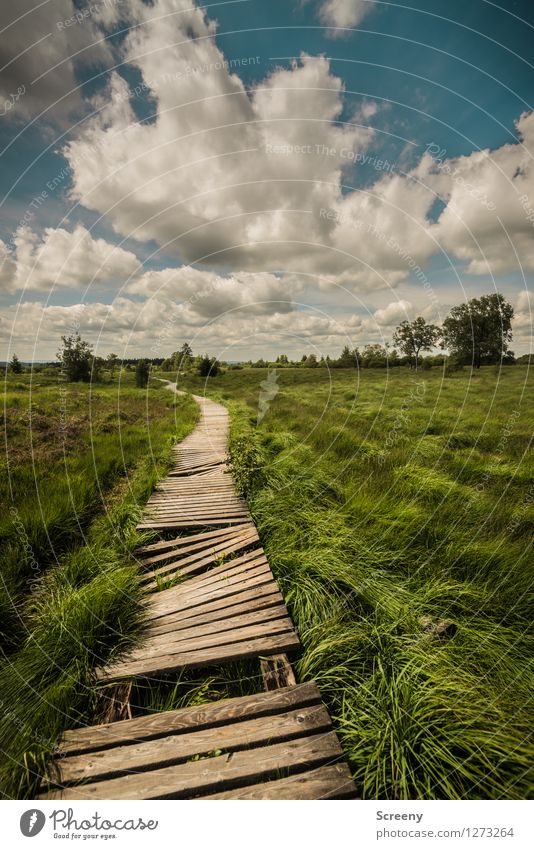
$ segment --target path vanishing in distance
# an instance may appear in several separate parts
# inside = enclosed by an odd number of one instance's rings
[[[56,756],[42,782],[40,799],[288,799],[355,798],[356,790],[328,714],[315,682],[297,683],[286,653],[298,650],[300,643],[244,500],[237,496],[227,462],[229,415],[225,407],[205,397],[193,396],[200,408],[200,419],[193,432],[173,448],[176,458],[171,472],[158,483],[147,503],[139,529],[155,531],[161,539],[136,551],[145,598],[146,633],[142,642],[121,660],[96,671],[100,683],[112,687],[139,679],[154,683],[175,680],[183,670],[258,658],[265,690],[256,694],[70,730],[63,734]],[[176,385],[167,381],[168,387],[177,392]]]

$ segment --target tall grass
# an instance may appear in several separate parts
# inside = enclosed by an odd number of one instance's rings
[[[534,462],[530,450],[534,417],[532,375],[520,367],[499,373],[487,368],[473,376],[466,371],[445,379],[437,370],[414,376],[402,371],[335,372],[328,376],[324,370],[278,370],[280,391],[259,427],[255,425],[262,370],[232,371],[206,384],[210,394],[226,402],[232,411],[234,463],[239,467],[248,461],[240,448],[246,440],[249,456],[261,457],[261,464],[249,462],[248,497],[269,559],[299,631],[303,650],[297,665],[300,680],[316,679],[333,715],[356,780],[365,798],[526,798],[533,790],[532,694],[534,690],[533,636],[532,489]],[[453,623],[439,635],[433,625]],[[197,380],[185,384],[203,392]]]
[[[133,423],[134,433],[121,433],[115,443],[107,443],[106,469],[123,469],[124,475],[110,474],[104,485],[97,472],[101,467],[97,461],[88,482],[68,476],[74,498],[64,509],[64,519],[73,526],[56,550],[55,525],[46,524],[47,517],[61,512],[54,488],[61,492],[63,467],[51,466],[48,484],[53,509],[46,513],[44,533],[51,541],[55,565],[47,559],[36,561],[39,571],[37,581],[18,594],[16,606],[8,588],[9,607],[18,624],[18,634],[0,666],[0,790],[7,797],[31,796],[61,731],[88,717],[95,703],[96,693],[90,673],[136,640],[140,619],[139,591],[132,552],[142,539],[135,529],[142,507],[155,482],[168,468],[171,444],[191,430],[197,419],[197,407],[190,397],[173,400],[172,395],[154,390],[146,397],[140,393],[146,421]],[[78,522],[76,497],[84,504],[85,486],[97,488],[99,499],[89,523]],[[67,463],[87,463],[83,441],[78,448],[79,457],[64,458]],[[33,546],[41,531],[37,518],[35,528],[23,526]],[[103,450],[101,443],[95,447],[95,456]],[[113,410],[111,394],[106,414]],[[45,491],[45,479],[38,482]],[[19,506],[22,516],[27,505]]]
[[[24,637],[24,617],[19,614],[26,597],[39,583],[46,570],[70,550],[80,545],[91,522],[100,512],[108,508],[108,495],[120,480],[128,490],[130,472],[142,457],[148,457],[156,472],[162,449],[196,419],[196,406],[190,401],[177,399],[157,385],[145,392],[134,388],[130,374],[118,382],[88,386],[81,384],[60,384],[56,379],[39,377],[41,384],[35,385],[28,374],[8,379],[4,401],[4,423],[6,446],[0,490],[0,649],[12,651]]]

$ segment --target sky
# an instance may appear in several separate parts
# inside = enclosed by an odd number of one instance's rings
[[[534,5],[528,0],[500,4],[482,0],[412,0],[406,3],[365,0],[224,0],[199,6],[191,0],[23,0],[0,9],[0,359],[54,360],[61,336],[79,332],[102,355],[166,357],[188,340],[194,351],[229,360],[336,354],[344,347],[389,342],[397,324],[420,315],[439,325],[454,305],[491,292],[502,292],[515,308],[513,349],[517,355],[531,351],[534,278]]]

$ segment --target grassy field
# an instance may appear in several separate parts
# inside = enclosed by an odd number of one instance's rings
[[[443,375],[441,371],[367,370],[280,369],[273,375],[258,369],[231,370],[207,382],[192,376],[181,377],[179,387],[222,400],[232,413],[231,453],[235,478],[244,491],[304,646],[296,661],[299,680],[317,679],[364,798],[524,798],[532,793],[532,561],[534,518],[534,463],[530,449],[534,416],[533,377],[524,367]],[[136,389],[128,372],[123,380],[92,386],[57,383],[57,377],[9,378],[4,411],[7,440],[5,487],[2,492],[3,661],[0,666],[0,791],[9,797],[32,796],[38,772],[62,729],[90,719],[97,697],[88,672],[137,639],[138,601],[132,552],[140,540],[134,525],[154,482],[167,468],[170,445],[194,427],[198,410],[189,395],[175,398],[153,380],[148,391]],[[178,681],[154,688],[138,685],[131,696],[135,714],[261,690],[257,662],[186,674]]]
[[[255,521],[304,645],[297,669],[301,680],[316,678],[332,714],[364,798],[525,798],[533,790],[532,695],[534,690],[532,624],[532,545],[534,526],[534,460],[530,450],[534,417],[534,378],[524,366],[499,370],[490,366],[472,374],[467,370],[445,378],[439,368],[414,374],[404,369],[362,371],[310,369],[281,370],[262,387],[267,372],[255,369],[231,370],[207,383],[192,377],[181,378],[181,386],[223,401],[232,411],[232,452],[237,476],[247,490]],[[258,410],[266,413],[258,424]]]
[[[0,734],[0,790],[7,798],[31,794],[36,773],[62,730],[91,713],[97,695],[87,681],[90,670],[136,638],[138,599],[132,553],[140,538],[134,526],[155,481],[167,471],[172,443],[186,435],[198,420],[198,406],[187,396],[176,398],[155,381],[149,391],[135,388],[131,372],[120,379],[92,386],[58,382],[57,376],[8,376],[3,409],[6,444],[2,479],[0,532],[2,547],[0,562],[1,591]]]

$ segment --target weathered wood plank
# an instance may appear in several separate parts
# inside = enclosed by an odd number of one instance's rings
[[[295,686],[296,682],[295,675],[286,655],[284,654],[280,654],[265,658],[260,659],[260,666],[265,688],[268,691],[291,686]]]
[[[216,612],[228,611],[227,615],[231,615],[231,611],[236,605],[249,604],[257,609],[273,597],[282,599],[275,581],[270,581],[263,584],[245,590],[241,593],[223,597],[204,603],[201,608],[184,608],[177,606],[176,601],[170,600],[162,607],[156,607],[152,610],[147,609],[145,614],[149,627],[162,625],[163,620],[168,621],[168,617],[174,616],[183,620],[191,619]],[[170,590],[164,590],[160,595]]]
[[[346,763],[341,763],[325,766],[277,780],[268,781],[250,786],[240,787],[200,797],[207,800],[318,800],[356,798],[357,792],[349,769]]]
[[[157,799],[192,798],[222,789],[237,783],[251,783],[265,780],[282,770],[296,768],[311,767],[333,762],[343,756],[335,732],[326,732],[257,749],[249,749],[199,761],[178,764],[154,770],[88,784],[56,790],[44,794],[41,798],[58,799]]]
[[[68,784],[86,779],[100,780],[135,772],[139,772],[183,762],[197,755],[204,756],[215,750],[227,750],[236,751],[252,746],[280,742],[318,732],[331,730],[330,717],[322,704],[316,704],[280,714],[250,719],[231,724],[176,734],[131,744],[66,758],[61,761],[59,784]]]
[[[150,626],[147,635],[167,633],[179,629],[194,627],[199,624],[206,624],[212,622],[224,622],[225,618],[232,617],[236,615],[245,614],[271,607],[276,607],[284,602],[279,590],[238,604],[224,607],[219,606],[210,612],[206,612],[204,605],[195,615],[184,618],[181,613],[167,615]]]
[[[198,730],[237,722],[246,717],[254,718],[282,712],[296,707],[319,703],[321,697],[315,682],[307,682],[292,687],[271,692],[237,697],[186,708],[147,715],[128,720],[69,730],[64,733],[60,747],[62,755],[77,754],[110,747],[194,729]]]
[[[153,678],[167,675],[181,669],[201,668],[254,657],[258,655],[295,650],[299,647],[299,641],[293,629],[283,633],[264,636],[227,645],[223,644],[201,650],[159,656],[146,661],[126,662],[95,671],[97,679],[102,682],[113,682],[132,677]]]

